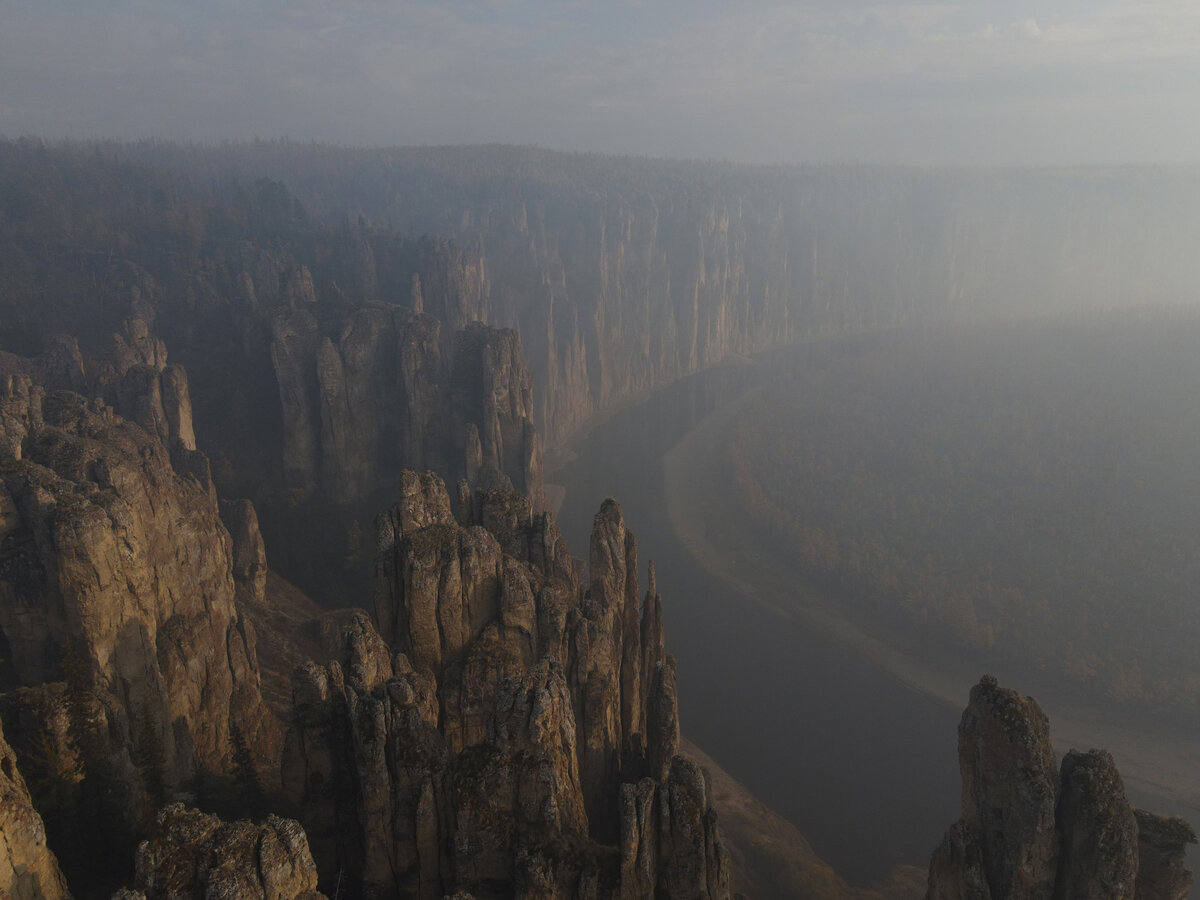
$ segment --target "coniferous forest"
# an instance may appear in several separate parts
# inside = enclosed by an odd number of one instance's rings
[[[794,556],[801,571],[845,588],[860,621],[898,623],[946,646],[968,647],[983,659],[1011,659],[1120,703],[1192,714],[1200,701],[1200,620],[1195,613],[1200,554],[1194,529],[1200,498],[1194,454],[1200,434],[1199,313],[1179,308],[958,328],[914,329],[838,340],[791,354],[780,379],[742,411],[724,446],[732,474],[731,500],[761,537]]]

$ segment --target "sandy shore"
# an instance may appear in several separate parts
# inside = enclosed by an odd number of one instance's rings
[[[801,621],[856,651],[865,661],[916,689],[956,709],[963,707],[977,673],[969,677],[939,669],[864,632],[853,623],[828,611],[837,605],[791,577],[770,559],[745,557],[746,552],[711,540],[710,523],[718,522],[718,491],[713,487],[729,475],[718,470],[713,453],[721,435],[755,391],[709,416],[664,456],[664,490],[671,527],[698,564],[729,587],[732,602],[751,602],[766,606],[782,616]],[[1156,810],[1183,814],[1195,824],[1200,823],[1200,744],[1160,729],[1153,731],[1119,721],[1111,711],[1068,704],[1043,691],[1037,698],[1051,719],[1052,736],[1058,751],[1102,747],[1113,754],[1134,803]]]

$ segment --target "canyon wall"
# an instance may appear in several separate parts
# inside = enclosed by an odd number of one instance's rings
[[[396,203],[361,205],[415,230],[435,230],[484,247],[495,321],[518,326],[538,387],[539,428],[549,445],[558,445],[589,416],[710,364],[802,339],[948,318],[1191,302],[1200,283],[1200,266],[1189,262],[1188,241],[1200,238],[1200,223],[1178,197],[1200,201],[1200,180],[1194,173],[1048,172],[949,172],[859,169],[762,170],[701,164],[561,158],[460,148],[443,154],[400,151],[378,178],[388,183]],[[424,207],[413,180],[470,163],[492,162],[493,174]]]
[[[236,607],[239,580],[234,570],[234,544],[222,522],[204,456],[176,441],[174,455],[157,435],[119,417],[103,402],[67,392],[47,392],[24,375],[9,373],[0,387],[0,539],[5,549],[0,587],[0,631],[6,689],[21,688],[8,704],[15,719],[26,720],[17,710],[42,706],[41,686],[66,679],[88,695],[89,713],[117,767],[129,768],[140,751],[153,747],[162,790],[180,787],[202,771],[229,774],[239,743],[250,749],[261,769],[279,741],[271,717],[262,717],[254,634]]]
[[[489,299],[486,320],[518,328],[534,377],[538,429],[549,446],[558,446],[593,414],[719,360],[808,337],[940,319],[1193,302],[1200,283],[1200,264],[1189,250],[1200,238],[1200,171],[1193,168],[925,169],[854,166],[758,167],[691,161],[620,158],[503,146],[351,149],[330,146],[256,143],[215,149],[163,145],[107,146],[117,156],[185,170],[204,165],[248,179],[267,175],[288,185],[318,220],[357,218],[416,234],[443,234],[478,253]]]
[[[48,360],[59,387],[102,397],[123,416],[165,434],[175,413],[171,398],[185,369],[194,420],[174,423],[187,443],[198,433],[217,482],[227,494],[250,497],[262,513],[268,504],[354,507],[356,517],[386,501],[403,466],[434,469],[481,486],[502,479],[540,498],[540,448],[534,429],[530,378],[516,334],[484,327],[493,317],[481,250],[443,237],[408,235],[384,225],[315,222],[281,183],[260,177],[243,182],[210,170],[191,180],[157,167],[134,166],[60,147],[44,153],[22,142],[0,142],[0,350]],[[77,345],[74,358],[54,350],[72,337]],[[269,531],[287,516],[279,509],[263,520]],[[147,408],[134,410],[128,404],[143,396]]]

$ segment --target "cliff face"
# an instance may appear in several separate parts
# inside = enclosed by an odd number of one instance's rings
[[[153,334],[150,323],[154,310],[139,311],[137,302],[131,305],[131,314],[113,335],[108,349],[94,358],[91,366],[80,366],[87,374],[87,387],[60,385],[64,388],[101,397],[122,417],[141,426],[156,437],[173,453],[179,455],[196,450],[196,445],[187,375],[181,365],[168,365],[166,344]],[[61,334],[56,341],[74,348],[73,357],[83,361],[74,338]]]
[[[1200,179],[1190,170],[981,170],[973,172],[876,167],[754,168],[712,163],[620,158],[511,147],[343,148],[292,146],[245,145],[205,153],[206,163],[244,178],[279,177],[298,193],[312,215],[330,222],[357,216],[410,231],[451,236],[478,254],[489,292],[487,321],[518,327],[534,374],[541,433],[549,446],[558,446],[586,417],[623,399],[723,359],[816,334],[838,333],[972,314],[1098,308],[1188,301],[1200,271],[1189,249],[1200,239],[1200,228],[1190,212],[1200,197]],[[194,168],[194,149],[127,147],[122,155],[176,168]],[[372,244],[377,270],[384,254]]]
[[[540,493],[540,451],[533,431],[529,377],[515,334],[484,328],[490,307],[481,257],[449,241],[427,237],[415,240],[385,232],[369,233],[351,230],[300,243],[294,255],[248,248],[225,263],[227,284],[205,281],[192,288],[196,301],[187,307],[165,301],[157,306],[157,329],[184,361],[197,387],[197,408],[206,442],[230,462],[230,473],[249,494],[258,483],[274,494],[358,507],[394,490],[395,474],[404,467],[431,468],[478,484],[482,473],[498,473],[523,490]],[[210,346],[231,348],[213,356]]]
[[[401,502],[377,520],[377,632],[362,614],[343,616],[322,630],[330,663],[303,666],[293,675],[294,711],[284,753],[284,787],[301,812],[323,872],[343,871],[369,896],[395,890],[402,897],[439,898],[458,889],[483,897],[622,897],[649,896],[728,897],[728,877],[704,778],[679,755],[673,662],[662,651],[660,604],[652,586],[643,603],[638,590],[636,545],[611,500],[595,519],[588,587],[583,589],[568,551],[550,515],[534,512],[529,497],[503,489],[460,493],[460,523],[439,478],[404,473]]]
[[[540,434],[556,447],[591,414],[709,364],[813,334],[837,333],[971,315],[1187,302],[1199,274],[1191,249],[1200,237],[1194,215],[1200,181],[1191,170],[980,170],[976,172],[844,167],[756,168],[694,162],[638,160],[493,146],[357,150],[281,142],[198,149],[157,144],[41,147],[6,141],[0,149],[16,197],[28,198],[8,211],[12,288],[0,301],[0,341],[14,349],[60,330],[107,334],[117,325],[105,311],[137,289],[140,301],[159,310],[158,331],[192,375],[200,408],[229,399],[228,385],[202,378],[205,359],[217,355],[258,379],[269,373],[270,311],[280,306],[401,307],[439,319],[441,357],[451,357],[457,332],[474,320],[517,327],[534,377]],[[127,260],[155,276],[156,288],[123,276],[109,283],[115,233]],[[242,377],[243,398],[268,401],[277,417],[278,397],[261,397]],[[329,320],[320,329],[336,346],[344,321]]]
[[[221,521],[205,458],[169,429],[173,454],[156,433],[123,420],[104,402],[65,392],[46,392],[26,375],[9,372],[0,388],[0,564],[0,643],[5,655],[5,687],[36,686],[66,678],[92,695],[108,751],[129,761],[151,748],[166,788],[179,788],[200,770],[227,775],[239,743],[256,753],[260,769],[274,742],[272,717],[262,715],[254,635],[237,608],[233,542]]]
[[[463,235],[481,234],[487,249],[496,321],[517,323],[538,384],[539,429],[551,445],[559,444],[590,415],[735,354],[746,354],[795,339],[802,331],[802,254],[784,234],[782,206],[718,189],[701,194],[656,190],[640,195],[616,189],[544,197],[534,185],[527,196],[507,207],[471,209]]]
[[[41,818],[34,808],[23,778],[17,768],[16,755],[6,742],[0,728],[0,896],[14,900],[64,900],[71,897],[55,857],[47,846],[45,829]]]
[[[273,550],[275,566],[329,606],[363,601],[361,527],[394,491],[396,475],[403,467],[430,468],[478,487],[509,484],[543,504],[541,446],[533,424],[532,385],[517,333],[478,322],[490,312],[481,258],[446,240],[357,235],[358,251],[351,252],[339,236],[322,235],[333,247],[298,246],[296,253],[313,261],[319,276],[285,250],[266,251],[236,243],[218,259],[182,272],[156,258],[162,278],[129,261],[116,262],[97,278],[105,303],[67,291],[47,302],[44,318],[35,315],[39,294],[16,312],[35,319],[42,330],[40,356],[18,366],[11,355],[0,353],[0,368],[19,369],[47,389],[73,390],[102,400],[119,415],[158,437],[182,472],[192,459],[199,466],[197,432],[223,493],[251,497]],[[77,323],[111,331],[108,340],[77,330]]]
[[[400,309],[361,309],[352,313],[332,337],[326,335],[311,307],[280,308],[272,315],[270,354],[281,400],[283,464],[286,483],[310,494],[319,487],[334,498],[359,498],[379,485],[381,472],[409,455],[424,460],[437,450],[435,408],[442,366],[438,322]]]
[[[259,177],[243,182],[212,173],[186,185],[164,170],[134,170],[101,156],[82,159],[61,148],[39,156],[7,143],[0,147],[4,187],[23,192],[34,182],[46,187],[5,225],[5,260],[17,260],[0,301],[0,347],[44,360],[35,380],[46,386],[99,396],[120,415],[158,435],[169,449],[195,450],[198,431],[223,492],[252,498],[275,545],[303,545],[296,554],[311,554],[323,536],[285,529],[290,520],[324,515],[337,533],[377,509],[403,467],[432,468],[481,487],[505,478],[540,501],[540,453],[533,429],[529,376],[515,335],[479,326],[493,317],[481,247],[434,236],[410,237],[385,226],[313,224],[283,184]],[[23,158],[33,168],[13,177],[13,157]],[[352,601],[345,585],[332,600]]]
[[[1115,898],[1187,898],[1192,878],[1183,866],[1185,844],[1197,840],[1186,822],[1130,809],[1120,776],[1108,752],[1069,752],[1058,769],[1050,741],[1047,718],[1035,701],[1001,687],[988,675],[973,690],[959,727],[959,759],[963,783],[962,818],[950,829],[932,857],[929,873],[929,900],[1000,900],[1010,898]]]
[[[483,326],[489,308],[481,261],[447,240],[380,238],[377,252],[359,235],[361,260],[325,265],[324,277],[345,279],[357,292],[349,296],[336,282],[315,280],[308,267],[285,254],[244,249],[223,262],[228,288],[202,279],[186,286],[188,302],[181,305],[154,275],[128,263],[112,271],[114,336],[108,344],[81,352],[71,337],[54,337],[37,365],[41,383],[101,396],[122,416],[154,433],[170,448],[197,449],[189,373],[199,390],[196,412],[204,421],[200,430],[226,466],[223,474],[272,491],[352,505],[393,489],[395,473],[405,466],[436,469],[479,485],[503,477],[538,497],[540,490],[540,452],[534,431],[530,378],[516,333]],[[188,368],[167,363],[168,342]],[[332,238],[334,259],[350,252]]]
[[[473,323],[456,335],[453,354],[444,353],[439,320],[399,307],[363,306],[338,319],[332,338],[310,307],[282,307],[272,314],[270,354],[279,390],[282,418],[282,460],[286,484],[308,495],[316,491],[338,502],[352,503],[393,486],[395,474],[402,466],[430,467],[479,486],[482,479],[508,478],[518,488],[540,496],[540,452],[533,426],[531,383],[516,334]]]

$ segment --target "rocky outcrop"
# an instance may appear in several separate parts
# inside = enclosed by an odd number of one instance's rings
[[[318,321],[319,308],[281,307],[272,313],[270,350],[282,410],[284,473],[290,486],[344,500],[359,499],[397,470],[401,460],[441,461],[436,415],[443,367],[438,321],[399,307],[368,306],[357,309],[328,324]]]
[[[137,848],[135,886],[114,894],[123,900],[202,900],[216,896],[233,900],[324,900],[317,890],[317,874],[303,829],[295,821],[270,815],[261,826],[245,820],[226,823],[217,817],[177,804],[165,808],[158,814],[153,836]]]
[[[398,890],[402,896],[441,897],[448,873],[450,851],[445,823],[453,821],[447,783],[450,757],[437,730],[438,704],[433,676],[413,670],[405,656],[394,658],[365,616],[332,619],[321,629],[324,650],[335,657],[325,666],[310,663],[293,674],[293,715],[283,753],[283,785],[308,829],[319,870],[345,878],[347,886],[370,897],[379,890]]]
[[[723,848],[714,844],[716,835],[715,814],[709,805],[709,792],[705,775],[694,763],[677,755],[671,761],[669,770],[660,781],[647,777],[636,784],[621,784],[621,896],[629,898],[656,896],[681,897],[715,897],[728,895],[728,876]]]
[[[262,775],[273,739],[273,719],[262,715],[254,633],[237,609],[233,544],[220,519],[211,485],[172,466],[172,455],[158,436],[117,416],[110,407],[69,392],[46,393],[27,378],[10,379],[0,397],[0,501],[0,645],[9,651],[8,677],[12,685],[36,685],[66,678],[93,692],[104,710],[109,736],[135,757],[142,746],[154,746],[167,787],[179,787],[201,770],[229,774],[238,744],[258,754]]]
[[[89,393],[101,397],[123,418],[139,425],[158,438],[178,458],[196,450],[192,408],[186,371],[180,365],[168,365],[166,344],[153,333],[149,319],[153,316],[152,308],[144,316],[135,314],[126,319],[112,338],[109,349],[94,362]]]
[[[46,389],[82,392],[87,391],[87,376],[83,357],[76,339],[66,334],[56,334],[49,339],[45,351],[35,358],[27,358],[0,351],[0,377],[6,380],[23,376]]]
[[[356,504],[374,493],[392,491],[395,474],[403,468],[436,469],[455,479],[466,475],[476,485],[478,470],[499,471],[522,489],[540,491],[540,452],[532,436],[532,411],[518,402],[530,395],[529,376],[514,337],[477,325],[489,317],[488,287],[480,254],[445,239],[359,231],[326,237],[334,244],[322,260],[290,264],[266,254],[248,255],[244,262],[242,294],[254,300],[235,310],[236,330],[245,335],[242,368],[266,361],[274,377],[274,396],[261,399],[279,405],[281,430],[278,445],[286,488],[342,504]],[[209,392],[222,381],[204,367]],[[480,364],[493,366],[486,378],[478,374]],[[511,346],[507,356],[490,348]],[[462,331],[478,337],[463,342]]]
[[[232,501],[220,501],[219,509],[222,520],[229,532],[231,541],[232,569],[237,600],[239,607],[261,601],[265,594],[268,575],[268,569],[265,546],[259,527],[257,515],[253,505],[248,499]]]
[[[1159,816],[1139,809],[1134,811],[1138,829],[1138,865],[1135,897],[1139,900],[1183,900],[1189,896],[1193,882],[1192,874],[1185,866],[1186,845],[1196,843],[1197,838],[1191,826],[1180,817]]]
[[[465,472],[451,468],[446,471],[454,479],[464,476],[473,487],[487,487],[501,478],[509,480],[516,491],[530,496],[535,508],[543,508],[541,453],[535,428],[532,379],[526,366],[519,335],[513,329],[496,329],[474,322],[457,334],[448,403],[452,420],[450,442],[452,446],[465,448]]]
[[[0,728],[0,896],[14,900],[64,900],[71,897],[55,856],[47,846],[45,829],[41,818],[35,809],[24,781],[17,767],[16,755],[6,742]]]
[[[1068,752],[1059,771],[1050,741],[1048,720],[1034,699],[1000,687],[990,675],[973,688],[959,727],[959,757],[963,786],[962,817],[948,832],[929,864],[929,900],[990,900],[1098,898],[1186,897],[1192,878],[1183,866],[1184,845],[1196,837],[1182,820],[1169,820],[1130,809],[1119,774],[1110,755],[1104,751]]]
[[[473,323],[457,334],[450,354],[444,346],[442,323],[405,307],[374,304],[331,315],[331,311],[300,306],[279,307],[272,315],[270,348],[282,412],[284,473],[289,484],[306,493],[317,491],[342,503],[359,501],[373,491],[391,488],[395,472],[403,467],[432,468],[480,487],[502,477],[541,502],[541,455],[533,425],[532,386],[516,333]]]
[[[293,677],[294,710],[284,754],[284,786],[307,826],[322,871],[344,871],[366,896],[396,891],[402,897],[438,898],[459,889],[479,897],[633,897],[656,893],[672,897],[728,897],[728,873],[704,779],[696,767],[679,756],[673,661],[662,652],[661,602],[652,587],[643,604],[639,591],[636,546],[615,503],[608,501],[595,519],[588,586],[584,589],[552,517],[535,511],[529,498],[512,490],[460,491],[460,522],[451,515],[448,493],[436,477],[404,473],[401,502],[377,520],[377,635],[361,615],[328,620],[321,632],[331,660],[300,667]]]
[[[1133,900],[1138,866],[1138,827],[1133,811],[1126,800],[1122,781],[1111,755],[1104,751],[1093,750],[1085,753],[1071,750],[1064,758],[1061,769],[1061,790],[1057,811],[1061,842],[1055,896],[1062,898],[1106,897],[1115,900]]]
[[[24,358],[0,352],[0,376],[8,378],[24,377],[44,390],[63,390],[100,398],[121,417],[142,427],[171,451],[181,468],[188,468],[188,457],[197,451],[187,374],[180,365],[168,365],[166,345],[154,335],[146,318],[135,314],[126,319],[112,336],[107,349],[93,354],[87,362],[76,338],[66,333],[51,335],[44,352],[36,358]]]
[[[985,679],[972,689],[970,702],[959,724],[959,765],[963,780],[962,821],[978,840],[984,878],[993,897],[1050,898],[1058,855],[1058,836],[1054,822],[1058,788],[1057,759],[1050,742],[1048,720],[1035,701],[999,687],[994,680]],[[1012,772],[1021,772],[1022,778],[1013,779]]]
[[[113,181],[137,190],[98,191],[97,172],[89,162],[55,211],[100,226],[120,195],[123,248],[100,252],[86,243],[97,235],[60,221],[44,235],[23,232],[10,247],[17,259],[25,256],[17,245],[28,239],[42,247],[26,284],[0,300],[0,347],[40,355],[37,372],[25,372],[46,389],[67,389],[101,398],[121,416],[146,428],[181,458],[176,467],[205,477],[195,451],[198,431],[224,492],[254,500],[280,567],[328,605],[361,601],[358,582],[343,571],[321,578],[358,549],[352,546],[305,566],[329,539],[300,523],[318,515],[343,534],[354,521],[365,521],[393,491],[395,474],[405,467],[439,470],[454,480],[466,476],[476,488],[507,480],[540,502],[541,455],[532,422],[530,378],[515,334],[478,325],[491,319],[489,289],[480,247],[434,236],[410,237],[385,227],[312,225],[283,184],[264,179],[181,195],[149,173],[108,172]],[[163,220],[162,204],[142,204],[143,192],[182,203]],[[58,156],[49,167],[78,164]]]

